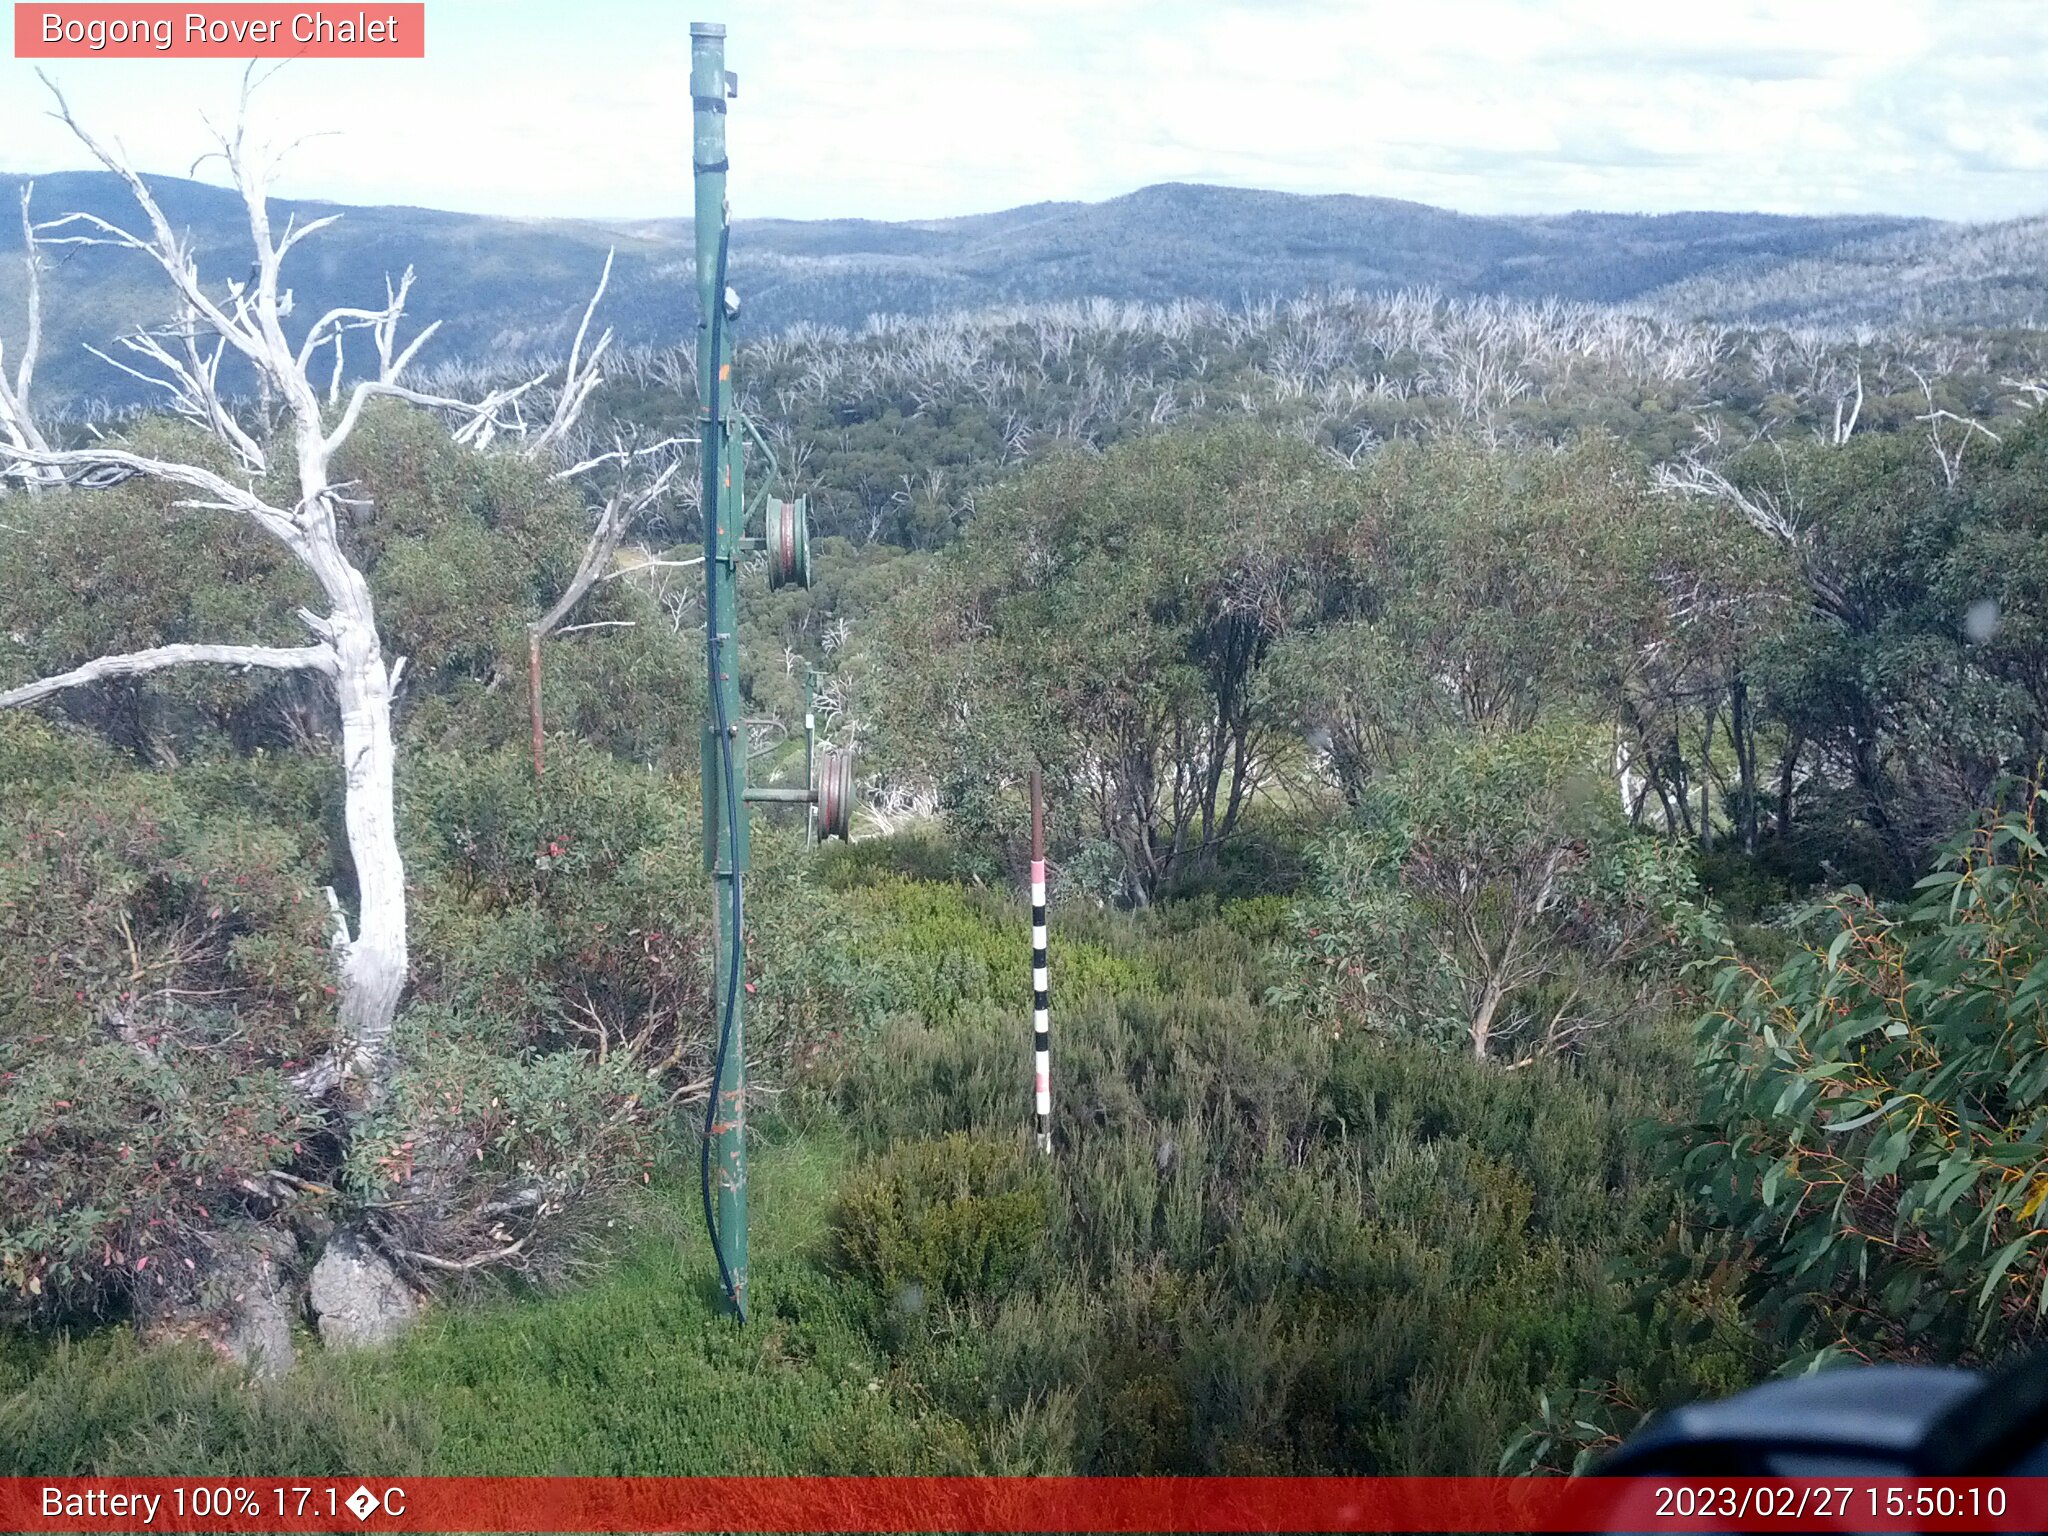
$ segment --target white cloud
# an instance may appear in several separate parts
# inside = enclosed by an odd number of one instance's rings
[[[2037,88],[2048,67],[2048,9],[2027,0],[1722,0],[1675,8],[1614,0],[1154,0],[981,0],[969,7],[914,0],[743,0],[727,7],[729,62],[742,78],[731,119],[734,207],[741,215],[935,217],[1048,199],[1109,197],[1154,180],[1186,179],[1406,197],[1480,212],[1711,207],[2003,217],[2048,207],[2048,123]],[[338,130],[301,147],[278,186],[287,193],[517,213],[652,216],[688,210],[688,14],[669,0],[430,0],[426,61],[293,63],[262,94],[268,124],[278,138]],[[206,145],[198,113],[232,101],[237,65],[179,60],[64,62],[57,70],[83,116],[122,139],[147,169],[183,173]],[[40,114],[41,93],[28,63],[0,57],[0,169],[43,170],[79,164],[77,150]]]

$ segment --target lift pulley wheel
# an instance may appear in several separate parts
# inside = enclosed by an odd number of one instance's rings
[[[843,841],[850,841],[853,801],[853,751],[829,748],[822,754],[817,789],[817,826],[819,839],[837,836]]]
[[[772,590],[792,585],[809,588],[811,580],[806,498],[800,497],[793,501],[770,500],[767,504],[765,538],[769,585]]]

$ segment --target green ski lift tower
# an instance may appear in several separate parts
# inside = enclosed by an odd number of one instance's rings
[[[717,921],[712,993],[714,1056],[700,1167],[704,1214],[727,1304],[742,1321],[747,1314],[747,1234],[744,877],[749,865],[749,803],[805,804],[811,840],[851,836],[852,753],[816,750],[812,695],[815,679],[806,677],[805,788],[747,787],[748,748],[738,683],[737,596],[744,554],[761,551],[770,588],[811,584],[806,500],[760,498],[761,537],[746,537],[746,443],[750,438],[767,459],[770,486],[778,479],[773,453],[737,408],[733,376],[734,334],[741,303],[726,280],[730,241],[726,117],[738,81],[724,66],[724,25],[691,24],[695,257],[698,294],[697,356],[706,615],[707,719],[703,737],[702,786],[706,870],[713,882]]]

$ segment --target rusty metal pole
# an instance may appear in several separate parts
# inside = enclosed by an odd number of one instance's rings
[[[818,676],[816,670],[807,666],[805,681],[805,784],[814,787],[818,784],[816,768],[816,687]],[[819,840],[818,811],[815,792],[807,803],[806,818],[807,826],[806,847],[815,848]]]
[[[1034,1059],[1034,1118],[1038,1149],[1049,1154],[1052,1148],[1051,1121],[1048,941],[1044,816],[1041,773],[1035,767],[1029,774],[1032,827],[1030,878],[1031,883]]]
[[[529,678],[532,755],[534,770],[537,781],[544,775],[544,745],[542,685],[541,638],[539,633],[529,630]]]

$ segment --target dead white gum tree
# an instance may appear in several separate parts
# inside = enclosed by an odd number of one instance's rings
[[[311,643],[297,647],[186,643],[102,658],[0,694],[0,708],[25,705],[67,688],[194,663],[304,671],[326,679],[338,709],[348,845],[359,894],[353,929],[334,894],[341,1030],[334,1050],[300,1076],[302,1089],[319,1095],[356,1076],[375,1094],[387,1071],[387,1043],[408,973],[406,887],[395,827],[393,697],[405,659],[387,660],[368,581],[343,548],[337,519],[348,502],[330,469],[372,399],[388,396],[447,414],[456,441],[484,446],[503,433],[518,437],[530,453],[552,451],[569,436],[595,374],[572,365],[546,420],[532,434],[517,405],[547,374],[467,401],[416,391],[401,380],[436,325],[427,326],[401,348],[397,336],[413,274],[389,284],[382,307],[339,307],[318,316],[294,345],[283,324],[293,307],[279,274],[288,253],[339,215],[272,228],[265,187],[276,158],[246,144],[248,79],[233,136],[220,135],[220,152],[245,206],[255,263],[247,282],[203,282],[192,252],[136,171],[78,123],[48,77],[58,117],[131,194],[144,221],[133,231],[94,214],[74,213],[33,229],[43,244],[103,245],[133,251],[155,263],[173,291],[179,320],[121,341],[138,363],[107,362],[167,392],[172,409],[225,444],[236,466],[231,473],[102,445],[55,450],[28,426],[18,386],[0,410],[0,474],[24,483],[97,488],[140,475],[187,490],[180,508],[222,510],[246,518],[289,551],[319,585],[325,611],[299,610]],[[244,419],[220,390],[224,357],[248,367],[276,419]],[[366,330],[375,350],[376,373],[343,390],[343,338]],[[289,435],[296,496],[288,500],[262,488],[271,464],[267,443]],[[331,347],[334,360],[325,396],[311,381],[316,361]]]
[[[49,444],[38,428],[31,407],[31,393],[40,344],[41,318],[41,261],[36,228],[31,215],[32,182],[25,182],[20,191],[20,212],[27,277],[25,295],[25,331],[22,347],[9,378],[4,342],[0,342],[0,443],[30,451],[47,451]],[[31,491],[60,478],[55,470],[48,469],[22,476]]]

